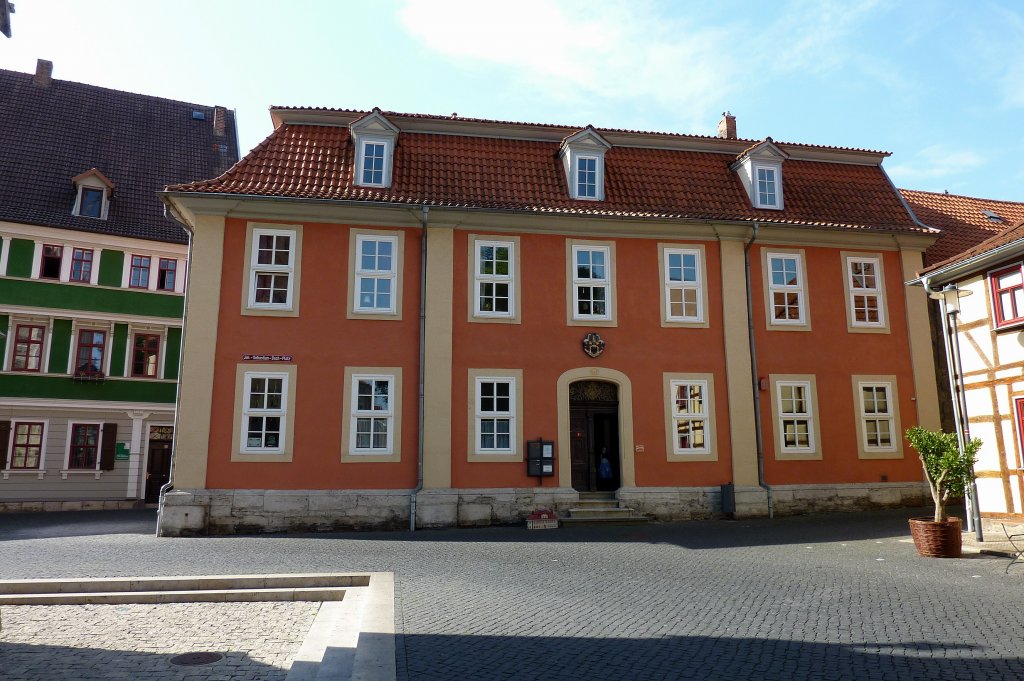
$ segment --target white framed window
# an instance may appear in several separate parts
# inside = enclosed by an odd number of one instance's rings
[[[392,454],[394,450],[394,398],[395,375],[376,375],[354,374],[351,379],[350,454]]]
[[[778,176],[777,169],[773,167],[755,166],[756,180],[756,190],[755,194],[757,207],[766,208],[776,208],[779,206],[778,195]]]
[[[779,442],[782,453],[810,453],[816,450],[812,386],[810,381],[790,381],[780,380],[775,382],[777,423],[779,430]]]
[[[515,242],[492,241],[476,240],[474,252],[474,315],[489,317],[513,317],[515,313]]]
[[[575,168],[576,172],[576,198],[581,199],[597,199],[599,195],[599,160],[598,156],[579,155],[576,158]]]
[[[246,371],[243,380],[243,395],[240,449],[241,453],[267,453],[276,454],[284,451],[288,407],[288,373]]]
[[[475,441],[477,453],[484,454],[513,454],[515,450],[516,388],[515,379],[511,377],[496,377],[480,376],[476,378],[475,395],[476,415],[476,434]]]
[[[610,249],[605,246],[591,246],[575,245],[572,249],[573,277],[573,320],[611,320],[611,305]]]
[[[395,311],[397,272],[396,266],[398,245],[396,237],[356,235],[355,308],[356,312],[391,313]]]
[[[768,314],[770,325],[806,325],[806,295],[802,255],[798,253],[774,253],[770,252],[766,254],[768,289]]]
[[[38,473],[40,478],[45,470],[46,440],[48,420],[44,419],[27,419],[8,422],[10,429],[8,451],[5,452],[4,479],[9,477],[8,471]]]
[[[296,234],[294,230],[255,228],[252,232],[252,244],[250,256],[249,291],[248,307],[258,309],[276,309],[287,310],[292,308],[295,261]]]
[[[708,382],[703,380],[671,380],[670,385],[670,395],[673,435],[673,453],[678,454],[703,454],[709,452],[709,434],[708,421],[709,417]]]
[[[384,186],[387,143],[382,140],[364,140],[361,145],[361,180],[360,184],[368,186]]]
[[[850,256],[846,258],[848,282],[847,280],[848,298],[851,326],[860,327],[884,327],[886,323],[884,304],[882,273],[879,259],[874,257],[856,257]]]
[[[895,438],[898,437],[895,420],[892,385],[888,383],[876,383],[858,382],[859,406],[861,423],[862,443],[865,451],[892,451],[896,449]]]
[[[701,252],[694,249],[665,248],[664,253],[665,316],[668,321],[696,322],[703,321],[703,300],[701,274]]]

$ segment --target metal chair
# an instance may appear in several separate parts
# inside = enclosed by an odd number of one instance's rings
[[[1010,563],[1006,565],[1005,573],[1008,575],[1009,567],[1018,562],[1024,563],[1024,533],[1011,534],[1007,529],[1005,524],[1001,524],[1002,529],[1008,540],[1015,554]]]

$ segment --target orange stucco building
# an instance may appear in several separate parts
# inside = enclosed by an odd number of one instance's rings
[[[570,513],[584,493],[601,492],[620,508],[662,519],[705,517],[728,512],[743,516],[922,502],[921,466],[901,435],[912,424],[938,427],[938,410],[926,305],[922,291],[906,288],[936,232],[916,219],[882,169],[883,152],[736,139],[733,117],[724,117],[718,138],[387,113],[274,108],[275,133],[222,177],[168,188],[162,199],[193,233],[173,488],[161,506],[161,533],[317,528],[471,525],[518,521],[540,506]]]

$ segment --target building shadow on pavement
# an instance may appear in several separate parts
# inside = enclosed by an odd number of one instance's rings
[[[0,513],[0,541],[14,540],[39,539],[120,534],[155,535],[158,512],[154,509],[131,509],[123,510],[45,512],[22,512]]]
[[[170,663],[172,659],[181,653],[163,653],[20,643],[8,642],[19,634],[6,626],[0,634],[0,678],[4,681],[82,681],[158,679],[162,681],[174,681],[178,679],[193,681],[210,678],[237,679],[257,679],[261,681],[284,681],[289,672],[253,659],[247,653],[227,650],[208,651],[222,653],[223,659],[209,664],[194,666],[181,666]]]
[[[829,643],[779,639],[672,636],[650,639],[598,638],[547,636],[535,637],[404,635],[397,642],[398,679],[402,681],[480,679],[567,681],[744,680],[894,680],[1024,679],[1024,658],[988,656],[984,648],[947,641],[915,641],[899,643]]]

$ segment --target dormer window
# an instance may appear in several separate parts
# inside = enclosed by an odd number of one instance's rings
[[[101,218],[104,199],[104,193],[102,190],[90,187],[83,187],[81,190],[81,195],[79,211],[79,215],[84,217]]]
[[[76,188],[76,197],[72,215],[97,219],[107,219],[110,196],[114,187],[113,183],[101,172],[95,167],[75,177],[72,181]]]
[[[354,184],[359,186],[387,188],[391,186],[394,149],[399,131],[376,107],[372,112],[351,123],[350,130],[356,152],[354,175]]]
[[[567,178],[571,198],[576,199],[596,201],[604,200],[604,161],[605,153],[611,146],[591,125],[586,128],[564,139],[560,152]]]
[[[776,169],[771,167],[756,167],[757,179],[757,203],[758,207],[767,208],[778,208],[778,199],[776,187],[777,183],[776,176]]]
[[[779,210],[783,209],[783,181],[782,166],[788,155],[776,146],[770,137],[742,153],[732,165],[732,169],[738,173],[754,208]]]
[[[382,141],[364,141],[362,147],[363,147],[361,163],[361,184],[365,185],[384,186],[384,174],[386,147],[386,143]]]
[[[598,158],[590,156],[581,156],[577,158],[576,168],[577,174],[577,198],[597,199],[598,182],[597,175]]]

